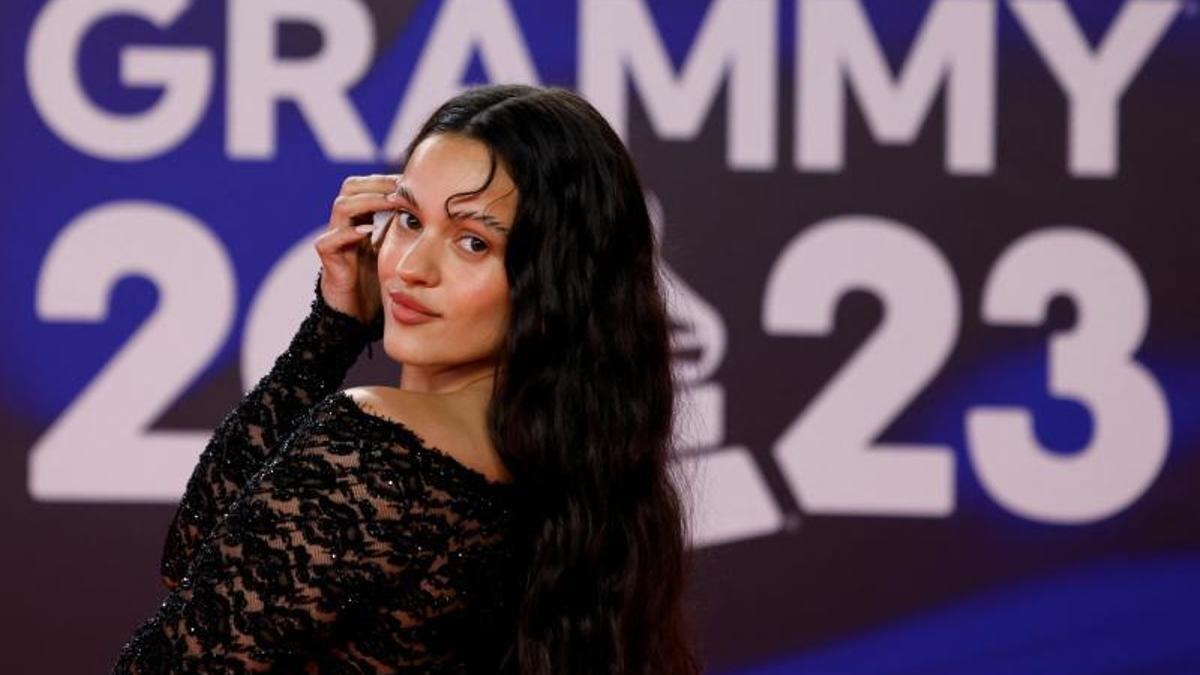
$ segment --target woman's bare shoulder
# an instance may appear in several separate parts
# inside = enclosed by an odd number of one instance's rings
[[[471,409],[469,404],[460,399],[450,396],[407,391],[392,387],[376,385],[347,388],[343,392],[365,411],[402,424],[410,429],[428,445],[444,452],[468,467],[482,473],[492,481],[509,481],[510,476],[489,441],[481,411]]]
[[[343,392],[365,408],[385,413],[399,413],[405,416],[404,423],[417,422],[422,418],[435,417],[434,422],[448,422],[446,413],[451,412],[450,407],[436,397],[418,392],[407,391],[392,387],[377,385],[346,388]]]

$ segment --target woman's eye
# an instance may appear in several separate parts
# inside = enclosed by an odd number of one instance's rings
[[[407,218],[412,219],[413,222],[419,223],[412,214],[401,209],[398,213],[397,217],[402,227],[408,230],[408,226],[404,223],[404,219]]]
[[[487,242],[478,236],[470,235],[464,235],[463,240],[472,240],[477,242],[482,245],[482,248],[469,247],[469,252],[474,253],[482,253],[488,250]]]

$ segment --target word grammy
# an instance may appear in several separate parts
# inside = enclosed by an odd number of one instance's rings
[[[844,168],[846,100],[853,95],[875,142],[891,145],[913,144],[940,93],[944,91],[944,167],[952,175],[988,175],[996,162],[997,20],[1001,7],[1009,11],[1066,97],[1066,170],[1075,177],[1109,177],[1119,170],[1119,101],[1183,7],[1179,0],[1128,0],[1093,49],[1063,0],[934,0],[926,13],[897,75],[889,67],[860,0],[796,0],[793,167],[804,172],[838,172]],[[376,42],[372,16],[359,0],[227,0],[225,46],[225,153],[234,160],[265,160],[276,155],[279,103],[294,103],[328,159],[354,163],[393,160],[433,108],[462,89],[461,78],[477,52],[493,82],[540,82],[527,40],[507,0],[445,0],[441,5],[383,142],[373,139],[350,93],[369,71]],[[672,64],[645,0],[578,0],[577,90],[601,110],[623,138],[628,130],[630,93],[636,91],[654,133],[666,140],[694,139],[724,92],[726,164],[733,170],[766,171],[778,166],[780,0],[712,0],[680,68]],[[163,93],[150,109],[130,115],[106,111],[88,96],[75,65],[83,40],[107,18],[127,15],[166,30],[190,8],[190,0],[49,0],[35,20],[28,42],[26,64],[29,93],[44,123],[67,144],[96,158],[126,161],[146,160],[171,152],[193,133],[210,107],[216,69],[214,49],[203,46],[126,45],[120,53],[120,81],[127,86],[161,87]],[[285,22],[306,23],[320,33],[320,50],[301,59],[278,56],[279,26]]]

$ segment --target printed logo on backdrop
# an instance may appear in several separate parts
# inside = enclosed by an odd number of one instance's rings
[[[800,510],[793,513],[769,486],[752,448],[725,433],[731,403],[718,373],[733,339],[721,309],[665,261],[669,295],[682,381],[677,464],[693,481],[694,545],[705,546],[770,535],[815,514],[939,519],[955,515],[958,464],[963,462],[996,506],[1025,520],[1079,526],[1119,514],[1145,495],[1163,469],[1172,440],[1170,407],[1162,386],[1138,356],[1151,321],[1150,289],[1138,259],[1092,223],[1053,221],[1010,238],[980,272],[982,288],[973,292],[926,224],[880,213],[844,212],[801,223],[770,262],[759,296],[758,326],[737,326],[773,337],[832,337],[838,305],[850,292],[867,292],[882,306],[882,321],[760,453],[774,463]],[[1120,182],[1121,102],[1186,6],[1170,0],[1129,0],[1093,44],[1061,0],[941,0],[931,3],[898,64],[891,65],[870,16],[856,0],[806,0],[792,4],[794,51],[785,61],[779,36],[783,2],[773,0],[713,0],[678,64],[667,51],[657,18],[641,0],[579,0],[575,85],[628,140],[635,103],[657,140],[694,142],[712,114],[724,113],[721,141],[725,171],[742,174],[777,172],[836,178],[853,170],[847,151],[851,113],[858,110],[870,140],[881,148],[913,146],[935,115],[942,121],[941,174],[961,181],[987,180],[998,172],[999,144],[1022,142],[998,134],[998,21],[1010,15],[1061,93],[1065,114],[1043,120],[1066,138],[1059,171],[1070,180]],[[116,71],[123,86],[159,88],[162,95],[141,113],[114,113],[92,98],[76,67],[81,45],[118,16],[165,30],[186,19],[193,4],[183,0],[51,0],[29,30],[26,67],[30,99],[47,130],[82,155],[116,164],[162,161],[187,142],[207,116],[221,115],[226,163],[271,162],[279,155],[280,105],[293,105],[329,163],[385,163],[396,157],[432,108],[463,88],[463,75],[477,58],[493,81],[542,83],[533,40],[504,0],[449,0],[439,5],[402,92],[372,101],[393,111],[385,134],[376,137],[351,90],[376,73],[376,25],[368,4],[349,0],[229,0],[222,51],[198,45],[122,45]],[[129,196],[90,206],[65,223],[42,261],[36,286],[36,313],[45,322],[104,322],[113,285],[132,274],[149,279],[160,293],[158,306],[42,435],[31,452],[28,489],[37,501],[175,502],[211,430],[151,431],[149,427],[230,339],[239,343],[244,391],[266,373],[305,311],[315,267],[311,232],[274,261],[253,293],[242,334],[234,335],[238,281],[233,252],[200,216],[166,201]],[[1056,297],[1069,299],[1077,320],[1047,340],[1045,393],[1083,405],[1091,421],[1090,439],[1068,456],[1039,440],[1033,410],[1017,405],[972,405],[961,415],[965,445],[880,442],[879,437],[943,372],[968,320],[992,327],[1040,327]],[[281,25],[303,23],[320,34],[320,49],[299,59],[278,56]],[[687,233],[653,184],[648,203],[662,240]],[[778,87],[782,76],[793,76],[794,99],[786,107]],[[793,140],[790,156],[780,148],[785,125]]]

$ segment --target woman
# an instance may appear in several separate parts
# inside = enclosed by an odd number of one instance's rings
[[[124,648],[114,672],[469,672],[537,674],[642,673],[693,675],[701,669],[689,643],[682,601],[687,556],[684,507],[668,470],[675,386],[670,368],[669,328],[658,277],[654,236],[635,169],[621,141],[591,105],[566,89],[499,84],[469,90],[440,106],[405,150],[401,175],[349,178],[335,201],[328,230],[315,242],[321,262],[310,313],[272,370],[220,425],[194,471],[168,536],[161,570],[171,594]],[[382,336],[387,355],[402,364],[400,387],[364,387],[335,392],[364,345]],[[354,221],[395,210],[377,251]]]

